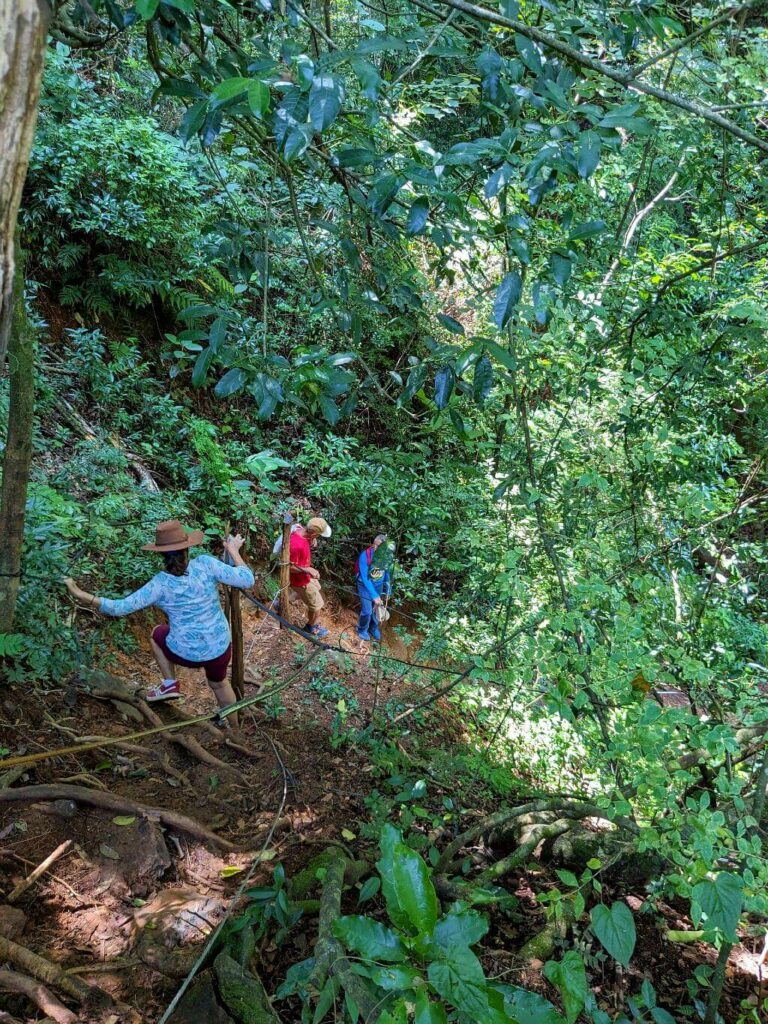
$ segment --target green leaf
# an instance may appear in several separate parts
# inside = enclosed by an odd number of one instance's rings
[[[149,21],[155,14],[159,6],[160,0],[136,0],[135,6],[138,14],[142,20]]]
[[[557,987],[561,994],[568,1024],[572,1024],[576,1020],[584,1006],[589,992],[584,964],[581,956],[575,950],[569,950],[563,957],[561,961],[549,961],[545,964],[543,972],[546,978]]]
[[[565,285],[570,275],[572,266],[571,260],[567,257],[555,252],[550,255],[550,265],[555,282],[561,287]]]
[[[232,368],[219,381],[214,390],[217,397],[227,397],[241,389],[247,380],[247,375],[244,370],[237,368]]]
[[[551,1002],[540,995],[531,991],[520,988],[513,988],[512,991],[505,990],[505,1007],[513,1019],[528,1024],[565,1024],[564,1019]]]
[[[384,174],[376,180],[368,195],[368,204],[372,212],[378,217],[382,217],[395,198],[403,183],[402,179],[393,174]]]
[[[340,418],[340,412],[338,407],[332,399],[326,395],[320,395],[319,400],[320,409],[324,417],[331,426],[335,426],[338,422]]]
[[[179,134],[183,141],[187,142],[198,133],[204,122],[208,109],[208,100],[204,99],[199,101],[187,109],[181,120],[179,128]]]
[[[485,352],[478,361],[475,367],[473,383],[473,396],[474,400],[477,404],[482,406],[491,390],[493,385],[493,366],[490,359]]]
[[[514,38],[515,46],[525,66],[535,74],[541,74],[543,67],[541,57],[535,44],[526,37],[516,33]]]
[[[507,274],[500,284],[494,303],[494,319],[499,330],[503,330],[509,321],[522,294],[522,280],[518,272],[514,271]]]
[[[192,375],[192,383],[194,387],[200,387],[205,381],[209,368],[214,356],[214,350],[210,347],[206,347],[198,356],[196,360]]]
[[[486,990],[486,982],[481,964],[470,949],[453,948],[450,956],[430,963],[428,969],[428,979],[439,995],[473,1020],[482,1021],[488,1008],[488,996]]]
[[[445,1009],[441,1004],[430,1001],[428,993],[423,987],[417,990],[415,997],[415,1011],[414,1024],[447,1024],[448,1019]]]
[[[366,958],[391,962],[403,962],[407,957],[407,950],[397,933],[379,922],[367,917],[358,915],[341,916],[333,924],[333,932],[347,947],[353,949]]]
[[[395,852],[402,843],[402,837],[399,831],[387,822],[382,828],[380,836],[380,843],[381,857],[376,866],[381,878],[381,889],[385,899],[390,919],[398,928],[407,929],[409,924],[409,918],[400,905],[393,881]],[[415,369],[426,369],[421,366]]]
[[[434,928],[438,913],[438,901],[427,867],[421,856],[401,842],[393,850],[393,869],[392,878],[398,903],[417,932],[429,934]]]
[[[136,821],[136,816],[118,816],[112,819],[113,824],[120,826],[128,826],[132,824]]]
[[[415,199],[410,208],[406,223],[406,233],[411,236],[420,234],[424,229],[428,219],[430,207],[429,201],[426,197],[422,196]]]
[[[377,99],[381,85],[381,78],[375,66],[371,63],[359,57],[353,57],[350,62],[353,70],[360,84],[364,96],[372,102]]]
[[[270,92],[268,86],[264,83],[260,81],[251,81],[248,87],[248,101],[251,111],[256,117],[263,118],[268,111],[270,100]]]
[[[601,138],[596,132],[588,131],[582,135],[580,142],[577,159],[577,167],[579,175],[585,179],[590,177],[595,170],[599,163],[601,150]]]
[[[454,318],[445,314],[439,313],[437,315],[438,321],[448,330],[452,333],[463,336],[465,334],[465,330],[462,324]]]
[[[453,367],[449,365],[445,365],[438,370],[435,379],[435,404],[439,410],[444,409],[447,405],[454,388],[455,380],[455,373]]]
[[[461,910],[451,910],[438,921],[435,927],[433,935],[434,943],[446,953],[457,946],[466,947],[476,944],[488,931],[488,920],[476,911],[469,909]]]
[[[377,162],[378,156],[376,152],[367,148],[355,147],[341,147],[336,154],[336,160],[341,168],[365,166]]]
[[[246,93],[253,83],[251,79],[240,77],[235,77],[224,80],[213,91],[211,95],[211,102],[213,107],[219,106],[233,99]]]
[[[595,220],[586,222],[578,226],[571,231],[570,236],[571,240],[583,240],[591,238],[601,234],[606,230],[607,224],[602,220]]]
[[[377,985],[387,991],[399,991],[412,989],[417,984],[425,984],[420,972],[413,968],[405,966],[376,967],[370,971],[370,978]]]
[[[743,884],[740,877],[730,872],[720,872],[714,880],[706,879],[694,886],[691,897],[692,907],[692,917],[696,925],[702,920],[702,914],[706,916],[706,925],[708,929],[717,929],[723,932],[728,940],[733,940],[741,913],[743,901]]]
[[[488,352],[492,355],[505,367],[509,370],[514,372],[518,367],[517,360],[509,351],[497,343],[489,340],[485,343]]]
[[[332,75],[320,75],[314,77],[309,96],[309,116],[315,130],[319,132],[325,131],[334,122],[340,111],[343,100],[343,86],[340,78]]]
[[[366,880],[366,882],[361,887],[358,898],[358,903],[363,903],[374,897],[379,891],[381,887],[381,883],[379,878],[372,876]]]
[[[590,915],[593,929],[598,939],[609,954],[625,967],[628,965],[636,944],[636,930],[633,916],[626,904],[620,901],[615,901],[610,908],[602,904],[595,906],[592,910]]]

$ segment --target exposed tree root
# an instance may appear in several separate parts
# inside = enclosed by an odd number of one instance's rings
[[[572,823],[562,819],[555,822],[535,825],[528,830],[528,838],[517,847],[511,854],[495,863],[480,874],[477,880],[483,884],[490,884],[496,881],[512,870],[523,865],[543,841],[561,836],[572,827]]]
[[[456,857],[464,847],[482,837],[495,833],[502,833],[507,826],[522,816],[540,812],[556,811],[559,817],[571,821],[581,820],[590,817],[609,819],[619,826],[633,832],[637,832],[637,826],[628,818],[612,816],[610,811],[591,803],[557,798],[549,798],[532,801],[514,808],[486,817],[460,835],[448,845],[441,855],[436,866],[436,873],[448,873],[457,866]]]
[[[165,826],[191,835],[210,845],[228,850],[239,849],[236,845],[210,831],[196,821],[174,811],[143,805],[112,794],[76,786],[62,785],[36,785],[0,791],[0,803],[14,801],[49,801],[65,799],[107,810],[114,813],[141,816],[158,819]]]
[[[0,969],[0,989],[16,992],[25,995],[30,1000],[44,1013],[57,1024],[74,1024],[77,1020],[77,1015],[63,1005],[43,984],[29,977],[8,969]]]
[[[214,962],[214,971],[221,1000],[226,1008],[238,1021],[248,1021],[248,1024],[281,1024],[280,1019],[272,1008],[268,995],[259,977],[243,967],[226,952],[221,952]]]
[[[61,857],[71,849],[73,845],[73,840],[67,840],[61,844],[46,858],[24,879],[16,886],[7,898],[7,903],[12,904],[43,874]]]
[[[86,692],[95,699],[119,700],[138,709],[147,721],[155,727],[162,727],[165,723],[150,707],[147,703],[136,694],[127,689],[123,684],[106,676],[101,676]],[[212,754],[191,736],[175,732],[163,738],[181,747],[198,760],[225,773],[239,773],[236,768]]]
[[[360,976],[354,973],[341,945],[333,934],[333,924],[341,916],[341,900],[348,861],[340,849],[334,848],[334,857],[330,860],[326,869],[319,909],[318,936],[314,951],[315,964],[309,979],[309,984],[320,993],[330,976],[335,976],[359,1008],[363,1020],[372,1024],[378,1019],[380,1006]]]

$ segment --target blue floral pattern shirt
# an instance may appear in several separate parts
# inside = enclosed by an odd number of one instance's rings
[[[248,588],[254,585],[254,573],[246,566],[232,567],[209,555],[202,555],[191,560],[186,574],[180,578],[165,572],[159,573],[137,591],[120,600],[100,599],[100,611],[108,615],[120,617],[150,606],[159,607],[168,617],[170,628],[166,643],[172,652],[190,661],[206,661],[219,657],[227,648],[231,640],[228,622],[222,610],[216,583],[241,588]]]

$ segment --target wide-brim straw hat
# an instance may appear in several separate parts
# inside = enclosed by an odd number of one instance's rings
[[[160,523],[156,528],[155,544],[143,544],[142,549],[147,551],[162,552],[167,552],[187,549],[202,543],[205,534],[198,530],[187,532],[178,520],[171,520]]]

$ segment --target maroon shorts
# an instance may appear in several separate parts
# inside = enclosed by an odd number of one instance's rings
[[[152,633],[152,638],[171,662],[184,667],[195,668],[203,668],[209,682],[218,683],[225,680],[232,653],[231,643],[224,652],[216,658],[204,661],[192,661],[184,658],[169,649],[167,639],[170,629],[169,625],[163,624],[156,627]]]

